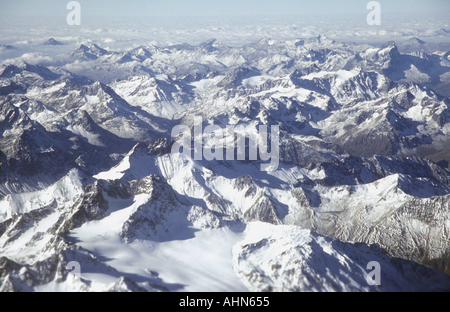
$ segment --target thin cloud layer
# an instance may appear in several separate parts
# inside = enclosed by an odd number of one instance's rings
[[[290,16],[286,17],[242,17],[212,18],[208,17],[196,18],[181,17],[176,19],[164,18],[116,18],[112,19],[100,18],[85,18],[81,26],[70,26],[57,19],[44,19],[20,21],[10,18],[4,18],[0,45],[12,45],[15,50],[0,51],[0,62],[17,58],[35,63],[41,61],[45,64],[53,64],[82,43],[95,43],[108,50],[123,51],[142,45],[154,44],[161,46],[185,43],[198,44],[214,37],[226,45],[238,47],[265,38],[284,40],[313,37],[323,34],[332,39],[343,42],[365,43],[378,46],[390,41],[403,42],[413,37],[429,42],[450,42],[450,21],[444,16],[419,15],[401,19],[392,15],[384,14],[381,26],[368,26],[365,15],[333,16],[326,16],[310,18]],[[49,46],[44,44],[50,37],[65,44],[62,46]]]
[[[39,52],[34,52],[30,53],[26,53],[24,54],[20,57],[12,59],[5,60],[4,63],[16,63],[25,62],[34,65],[44,65],[48,66],[57,65],[61,63],[62,62],[58,61],[52,57],[47,55],[45,55]]]

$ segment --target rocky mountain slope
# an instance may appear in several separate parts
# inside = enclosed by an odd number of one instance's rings
[[[23,63],[5,64],[0,67],[0,144],[2,168],[0,174],[0,290],[5,291],[435,291],[450,291],[450,258],[449,163],[450,101],[444,87],[450,78],[450,60],[441,48],[414,39],[400,45],[390,42],[381,47],[336,42],[324,36],[286,41],[264,39],[238,48],[226,46],[213,39],[198,45],[143,46],[124,52],[109,51],[95,44],[82,45],[69,54],[64,66],[48,67]],[[213,125],[219,135],[214,142],[229,147],[240,142],[238,137],[255,133],[262,127],[278,126],[279,135],[269,131],[270,150],[279,145],[278,164],[263,172],[260,165],[269,162],[262,156],[250,160],[251,142],[243,141],[245,160],[195,158],[193,143],[182,153],[172,149],[179,138],[171,135],[176,125],[188,130],[204,149],[212,144],[209,133],[194,133],[200,117],[202,130]],[[381,285],[370,285],[366,278],[372,261],[381,266]],[[233,127],[236,137],[223,136],[227,127]]]

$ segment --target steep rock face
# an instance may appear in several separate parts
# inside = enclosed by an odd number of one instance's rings
[[[422,190],[433,189],[434,183],[421,184],[420,180],[415,180],[410,177],[401,175],[393,175],[370,184],[355,187],[345,186],[326,188],[322,188],[320,195],[315,200],[309,195],[310,201],[295,205],[290,205],[288,214],[283,220],[285,224],[295,224],[305,228],[311,229],[321,234],[352,242],[361,242],[381,246],[390,256],[411,260],[416,262],[430,265],[444,272],[448,272],[448,251],[450,247],[446,238],[449,230],[448,215],[448,195],[428,198],[433,194]],[[418,194],[420,189],[423,193],[425,198],[415,197],[409,194]],[[279,213],[286,209],[280,203],[275,210]],[[412,190],[415,184],[416,190]]]
[[[194,227],[205,229],[215,229],[223,227],[223,221],[215,213],[208,209],[202,207],[196,206],[192,206],[188,213],[187,220],[192,223]]]
[[[430,84],[437,85],[440,81],[439,73],[444,69],[441,66],[441,58],[435,55],[429,55],[420,50],[420,41],[414,53],[405,54],[401,54],[397,46],[394,42],[389,42],[378,49],[369,49],[356,55],[346,64],[345,68],[350,69],[359,66],[366,70],[374,70],[385,75],[394,81],[402,82],[411,81],[421,84]]]
[[[277,225],[278,224],[282,224],[282,222],[279,218],[276,208],[272,201],[268,198],[264,196],[260,197],[251,208],[245,212],[244,216],[244,220],[249,222],[254,221],[260,221],[269,223]]]
[[[82,211],[88,221],[91,221],[101,219],[108,210],[109,206],[108,201],[104,198],[107,196],[113,198],[119,198],[126,199],[131,197],[130,193],[127,187],[117,180],[115,181],[100,181],[102,180],[94,182],[96,183],[87,186],[85,192],[83,199],[82,207]]]
[[[16,240],[19,239],[22,234],[30,229],[34,226],[40,221],[56,211],[50,207],[39,208],[28,213],[17,215],[1,223],[2,230],[0,232],[1,236],[2,248],[12,243]]]
[[[423,178],[428,179],[437,183],[441,183],[445,185],[449,185],[448,171],[444,169],[427,159],[415,157],[402,158],[396,157],[384,157],[377,156],[369,158],[349,157],[344,159],[308,166],[310,170],[324,171],[324,178],[315,180],[316,183],[326,186],[347,185],[353,185],[371,183],[394,174],[403,174],[408,175],[414,178]]]
[[[110,167],[127,151],[136,143],[120,137],[124,135],[138,139],[141,134],[149,139],[158,139],[164,135],[152,135],[149,125],[150,120],[148,114],[131,106],[122,99],[110,88],[102,84],[57,68],[48,69],[42,66],[36,66],[25,63],[20,65],[9,65],[2,68],[2,86],[14,88],[0,99],[1,110],[0,129],[2,136],[0,147],[2,151],[3,173],[0,177],[0,194],[18,193],[41,189],[46,187],[59,179],[71,169],[78,166],[92,174]]]
[[[129,103],[134,106],[139,107],[153,115],[170,118],[188,109],[193,101],[195,96],[190,87],[181,81],[175,81],[168,77],[137,76],[124,80],[116,81],[109,85],[123,98]]]
[[[110,209],[109,199],[127,199],[131,198],[129,186],[124,185],[121,181],[117,180],[113,181],[107,181],[99,180],[87,186],[84,192],[75,205],[63,212],[58,221],[52,228],[53,234],[66,234],[71,230],[87,222],[101,220]]]
[[[60,290],[87,291],[157,291],[204,288],[208,290],[337,291],[399,291],[448,290],[448,278],[418,263],[430,265],[449,274],[449,180],[448,173],[449,101],[430,89],[449,77],[448,53],[426,53],[418,51],[405,55],[391,42],[380,48],[338,43],[323,36],[287,41],[263,39],[240,48],[228,47],[213,39],[195,46],[187,44],[159,48],[152,45],[111,53],[93,44],[81,46],[70,55],[88,69],[77,75],[60,68],[19,63],[0,67],[0,144],[2,168],[0,179],[0,289],[6,291]],[[192,129],[194,116],[203,116],[203,126],[233,127],[237,134],[253,134],[262,126],[279,126],[279,142],[272,142],[273,133],[268,134],[269,150],[280,144],[279,167],[262,173],[260,156],[257,161],[199,160],[172,151],[171,129],[180,124]],[[382,287],[371,287],[364,278],[368,261],[378,261],[382,267]],[[244,285],[232,276],[231,256],[233,244],[235,270]],[[81,277],[67,265],[74,261],[81,265]],[[409,41],[409,46],[424,47],[423,41]],[[207,134],[198,138],[207,146]],[[245,142],[247,157],[251,143]]]
[[[82,44],[79,48],[73,51],[70,55],[72,57],[77,59],[92,60],[98,59],[101,56],[108,54],[109,53],[105,50],[94,44],[90,44],[87,46]]]
[[[392,256],[405,258],[432,266],[449,275],[450,261],[450,246],[445,242],[450,230],[449,215],[449,195],[441,197],[435,197],[423,199],[413,199],[404,204],[403,206],[384,222],[368,229],[364,229],[360,228],[346,238],[353,241],[363,241],[369,243],[373,242],[377,244],[387,251]]]
[[[39,262],[32,266],[22,266],[4,257],[0,258],[0,290],[3,292],[22,292],[31,291],[35,287],[39,285],[48,283],[54,280],[61,282],[67,278],[67,273],[64,269],[63,258],[62,260],[58,255],[43,262]]]
[[[144,292],[148,291],[140,287],[130,278],[121,276],[116,270],[104,264],[89,252],[80,248],[74,247],[67,247],[67,248],[53,255],[42,261],[38,261],[31,265],[17,263],[4,257],[0,258],[0,292],[15,292],[52,291],[75,292]],[[73,271],[75,264],[75,270],[80,270],[79,264],[82,263],[83,267],[105,272],[117,277],[117,281],[112,284],[105,284],[93,282],[80,276],[80,272]]]
[[[292,224],[347,241],[358,241],[380,245],[388,251],[390,255],[424,263],[425,259],[413,255],[424,249],[433,253],[435,259],[445,257],[448,243],[442,236],[428,241],[415,239],[417,245],[413,246],[396,234],[394,228],[404,229],[398,235],[404,235],[405,231],[411,231],[413,238],[423,232],[446,232],[446,218],[442,216],[442,221],[433,225],[427,224],[423,230],[413,224],[417,223],[412,216],[404,216],[400,225],[394,225],[396,217],[409,202],[436,196],[443,196],[449,192],[447,171],[427,160],[416,158],[405,159],[378,157],[363,159],[353,157],[333,163],[326,163],[305,168],[300,172],[292,171],[293,179],[282,188],[277,188],[255,174],[232,179],[226,179],[216,174],[224,171],[219,164],[213,165],[214,171],[208,170],[190,159],[178,154],[171,155],[151,156],[143,145],[134,149],[133,156],[141,155],[133,161],[127,160],[117,168],[121,168],[126,162],[128,167],[121,174],[124,178],[134,176],[129,174],[134,166],[145,168],[155,167],[149,171],[160,172],[175,192],[169,198],[181,197],[183,202],[198,203],[202,200],[207,213],[211,210],[231,219],[241,219],[247,222],[260,221],[276,224]],[[155,232],[156,224],[163,224],[168,219],[153,216],[149,211],[159,211],[161,216],[165,216],[167,211],[158,207],[164,207],[151,200],[139,209],[139,220],[145,220],[150,232]],[[199,208],[193,208],[188,218],[191,222],[192,213],[204,215],[194,212]],[[226,171],[229,175],[234,166],[227,165]],[[137,189],[140,182],[134,181],[131,186]],[[282,170],[299,170],[296,166]],[[175,203],[167,203],[165,207],[173,207]],[[104,173],[99,176],[107,176],[113,173]],[[150,185],[147,190],[153,192]],[[140,223],[134,217],[133,222]],[[185,219],[184,215],[179,217]]]
[[[361,291],[365,292],[388,291],[448,291],[450,286],[450,277],[433,269],[407,261],[388,257],[384,251],[374,245],[371,246],[359,243],[352,244],[319,235],[313,232],[296,227],[288,226],[273,226],[253,224],[248,232],[248,237],[242,242],[234,247],[233,252],[234,267],[239,276],[251,291],[296,292],[340,292],[344,291],[348,292]],[[368,274],[374,269],[369,264],[376,262],[380,269],[379,285],[370,285],[367,280],[376,281],[373,276]]]
[[[67,145],[61,136],[48,133],[40,124],[33,121],[22,111],[13,105],[13,100],[6,98],[2,98],[0,103],[1,107],[1,116],[0,121],[1,127],[1,131],[3,135],[0,146],[6,160],[3,169],[4,174],[8,174],[10,171],[25,175],[26,173],[30,175],[35,175],[44,171],[54,172],[57,176],[66,169],[64,168],[58,168],[50,165],[51,161],[61,166],[70,160],[70,156],[65,153],[63,145]]]
[[[74,194],[76,202],[65,201],[59,202],[56,197],[50,206],[34,209],[26,213],[20,213],[0,223],[0,232],[1,252],[3,256],[0,261],[0,290],[7,292],[49,291],[98,292],[126,292],[146,291],[151,288],[155,291],[161,291],[161,286],[154,289],[147,283],[147,289],[142,288],[129,278],[121,275],[116,269],[104,263],[88,250],[73,244],[70,237],[70,231],[87,223],[100,220],[110,212],[110,201],[128,200],[132,195],[130,188],[118,181],[100,181],[87,185],[82,194]],[[117,281],[111,284],[93,281],[80,276],[84,270],[88,271],[92,270],[100,274],[106,274]],[[43,193],[57,187],[64,182],[60,182],[38,193]],[[39,201],[44,202],[45,197],[41,195],[43,199],[33,200],[39,208]],[[23,198],[34,198],[25,193]]]
[[[139,181],[133,181],[131,185],[131,189],[134,195],[145,195],[147,198],[144,204],[140,205],[135,212],[132,213],[124,223],[121,231],[119,235],[128,242],[132,241],[135,238],[158,239],[158,234],[168,232],[170,228],[178,226],[183,223],[186,223],[187,214],[184,207],[177,201],[176,196],[172,189],[159,176],[151,175]]]
[[[0,94],[1,96],[6,95],[13,93],[17,90],[20,90],[20,87],[12,81],[8,79],[2,78],[0,78]]]

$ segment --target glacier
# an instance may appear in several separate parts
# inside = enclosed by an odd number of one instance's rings
[[[80,44],[65,56],[63,65],[30,64],[21,60],[0,65],[0,286],[0,291],[167,292],[257,292],[262,291],[285,292],[427,292],[450,291],[450,148],[450,100],[446,87],[450,79],[449,47],[412,38],[405,42],[388,42],[380,46],[340,42],[323,35],[292,40],[263,39],[234,48],[214,39],[197,44],[142,45],[118,52],[94,43]],[[260,171],[266,160],[198,160],[185,154],[171,151],[177,138],[170,136],[175,126],[193,130],[195,117],[201,117],[202,126],[232,127],[240,134],[254,133],[261,126],[279,126],[280,134],[275,143],[279,145],[279,165],[276,170]],[[367,279],[369,262],[380,263],[381,285],[371,285]],[[55,49],[68,49],[53,37],[44,43]],[[70,266],[78,262],[80,273]],[[206,133],[195,139],[206,140]]]

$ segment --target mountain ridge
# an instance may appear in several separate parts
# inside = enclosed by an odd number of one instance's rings
[[[441,90],[450,76],[450,62],[438,48],[416,38],[399,45],[391,41],[380,47],[341,43],[321,35],[310,39],[276,40],[265,38],[241,47],[229,47],[212,38],[197,45],[141,46],[118,52],[93,43],[81,45],[67,55],[67,65],[59,66],[34,65],[22,62],[0,66],[0,144],[2,168],[0,175],[0,291],[205,291],[449,291],[450,152],[447,137],[450,132],[450,100]],[[238,144],[238,137],[258,133],[261,126],[278,126],[279,135],[267,134],[272,144],[279,144],[278,167],[261,172],[264,156],[250,161],[251,141],[244,141],[245,160],[195,159],[192,153],[171,152],[179,137],[171,137],[175,126],[182,126],[191,137],[187,149],[193,153],[195,139],[204,150],[212,141],[205,127],[214,126],[224,147]],[[377,260],[382,266],[382,286],[368,285],[366,265]],[[222,134],[230,126],[236,134],[229,140]],[[81,274],[69,266],[73,262],[80,264]]]

